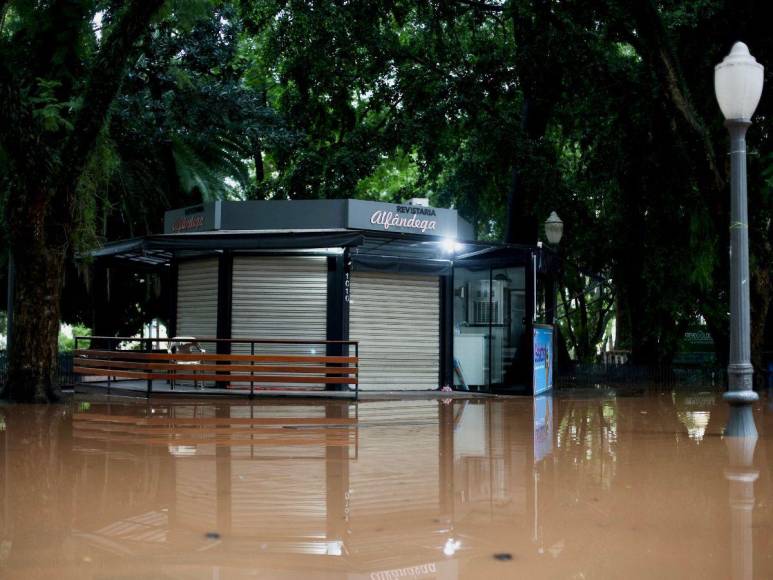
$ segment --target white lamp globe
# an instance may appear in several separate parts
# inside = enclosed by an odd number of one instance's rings
[[[750,53],[747,45],[742,42],[736,42],[729,53],[722,62],[716,65],[714,79],[716,97],[721,110],[727,120],[736,119],[750,120],[759,102],[762,93],[764,68]]]
[[[564,224],[554,210],[544,224],[545,232],[548,242],[557,246],[562,238]]]

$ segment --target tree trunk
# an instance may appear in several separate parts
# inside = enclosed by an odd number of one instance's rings
[[[265,174],[261,143],[259,139],[255,138],[253,141],[253,155],[255,164],[256,172],[255,186],[256,188],[260,187],[265,179]]]
[[[7,221],[16,274],[14,326],[12,330],[8,380],[4,395],[14,401],[51,402],[61,395],[53,380],[58,366],[58,335],[64,270],[72,231],[78,222],[77,188],[124,77],[126,62],[136,50],[136,41],[146,30],[151,20],[162,5],[164,0],[135,0],[126,4],[94,56],[86,82],[78,85],[79,93],[70,86],[72,70],[63,79],[52,76],[50,80],[61,81],[62,94],[57,97],[63,102],[68,98],[81,102],[71,128],[54,137],[41,126],[35,115],[34,102],[26,97],[31,80],[16,76],[26,70],[12,69],[0,62],[0,146],[9,162],[11,180],[5,215]],[[54,24],[42,30],[55,32],[35,39],[45,50],[28,54],[32,70],[51,71],[63,69],[61,54],[75,51],[74,39],[60,33],[60,26],[81,32],[88,6],[83,3],[82,12],[61,22],[57,21],[59,9],[67,3],[56,2],[41,16]],[[50,77],[41,73],[33,77]]]
[[[616,333],[614,347],[615,350],[630,350],[631,344],[631,331],[630,310],[627,303],[626,286],[618,282],[616,286],[615,317],[616,317]]]
[[[265,179],[265,170],[263,158],[263,150],[261,141],[259,137],[255,136],[251,140],[253,148],[253,155],[255,166],[256,176],[251,198],[260,200],[261,188]],[[259,92],[260,104],[264,109],[268,109],[267,100],[267,91],[265,88]]]
[[[523,160],[528,157],[525,153],[526,148],[532,149],[539,138],[543,136],[546,129],[548,116],[547,112],[540,110],[535,114],[533,100],[528,95],[524,95],[524,101],[521,114],[521,123],[523,131],[523,137],[520,150],[513,152],[510,184],[507,196],[507,216],[505,236],[505,242],[514,244],[535,245],[538,239],[539,232],[538,223],[531,210],[534,200],[539,197],[539,192],[529,192],[521,171]]]
[[[42,243],[25,245],[16,243],[13,252],[16,271],[16,280],[14,298],[14,322],[12,331],[8,378],[5,395],[10,400],[20,402],[50,402],[58,400],[61,394],[56,382],[58,367],[58,341],[60,314],[60,301],[65,261],[64,252],[46,248]]]
[[[262,199],[265,195],[262,189],[263,184],[265,180],[265,170],[264,166],[262,145],[259,137],[253,137],[251,141],[252,147],[252,153],[255,165],[255,182],[252,187],[247,192],[247,199],[254,200]]]

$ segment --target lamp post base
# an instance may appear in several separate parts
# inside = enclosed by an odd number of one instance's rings
[[[759,400],[759,396],[754,390],[731,390],[724,393],[723,397],[726,402],[732,406],[740,406],[749,405]]]
[[[729,376],[730,390],[724,393],[723,398],[730,406],[730,413],[725,431],[725,436],[736,437],[757,437],[757,432],[752,410],[752,404],[759,400],[759,395],[752,388],[752,376],[751,364],[747,370],[745,365],[731,365],[729,369]]]
[[[755,402],[759,400],[759,396],[753,389],[753,366],[749,363],[731,363],[728,367],[728,374],[729,390],[723,394],[723,398],[731,407],[731,416],[730,420],[732,423],[734,414],[740,416],[740,409],[745,408],[749,410],[749,417],[753,426],[753,418],[751,418],[751,405]]]

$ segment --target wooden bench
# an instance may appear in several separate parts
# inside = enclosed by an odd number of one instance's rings
[[[331,356],[296,354],[234,354],[146,352],[118,350],[77,349],[73,351],[74,361],[74,373],[85,376],[104,377],[109,381],[113,378],[148,381],[148,392],[152,392],[152,381],[156,380],[176,382],[181,380],[215,383],[222,387],[241,389],[250,388],[251,395],[255,389],[280,384],[282,388],[307,389],[312,386],[346,385],[358,392],[358,356]],[[191,361],[198,361],[193,372]]]

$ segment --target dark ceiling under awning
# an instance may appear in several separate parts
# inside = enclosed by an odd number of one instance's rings
[[[128,265],[151,267],[163,266],[169,263],[175,254],[181,252],[202,252],[224,250],[271,250],[284,249],[288,250],[351,247],[361,245],[364,237],[360,232],[344,231],[306,231],[304,232],[216,232],[192,234],[166,234],[111,243],[96,250],[79,255],[79,259],[107,259],[112,262],[124,262]]]

